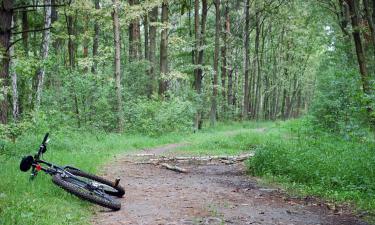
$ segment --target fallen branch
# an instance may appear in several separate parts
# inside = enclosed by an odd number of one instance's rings
[[[182,173],[186,173],[189,172],[185,169],[177,166],[173,166],[166,163],[164,163],[160,164],[160,165],[165,168],[176,172]]]
[[[253,156],[254,156],[254,153],[247,153],[249,154],[244,154],[236,156],[214,156],[194,157],[168,157],[164,157],[151,159],[148,161],[155,163],[161,163],[177,161],[181,162],[200,161],[207,162],[217,160],[227,164],[235,163],[236,162],[240,162],[244,161]]]

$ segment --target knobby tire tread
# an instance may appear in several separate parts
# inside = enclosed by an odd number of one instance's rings
[[[115,200],[114,201],[110,201],[101,197],[91,193],[92,192],[86,192],[84,191],[80,188],[66,180],[64,180],[61,176],[61,174],[55,174],[52,179],[53,183],[62,188],[70,193],[90,202],[113,210],[120,210],[121,206],[121,203]]]

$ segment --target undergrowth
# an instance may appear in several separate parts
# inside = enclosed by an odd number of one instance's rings
[[[352,137],[340,136],[322,131],[318,129],[313,129],[308,120],[297,120],[279,124],[277,128],[267,134],[266,141],[257,147],[255,156],[248,161],[248,167],[249,171],[252,175],[261,176],[283,184],[287,187],[297,190],[304,195],[311,195],[320,196],[333,201],[342,202],[349,202],[356,205],[358,209],[369,211],[372,215],[375,211],[375,143],[371,136]]]

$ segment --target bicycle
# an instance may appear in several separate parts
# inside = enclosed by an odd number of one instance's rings
[[[77,168],[70,166],[59,166],[41,159],[43,155],[47,150],[48,138],[49,134],[47,132],[38,151],[34,156],[30,155],[23,157],[20,164],[20,171],[27,172],[32,168],[31,176],[30,179],[33,180],[38,174],[38,172],[42,171],[52,176],[52,182],[66,191],[92,203],[114,210],[120,210],[122,204],[112,196],[121,197],[125,194],[125,189],[119,185],[120,179],[117,179],[113,182],[106,179],[83,171]]]

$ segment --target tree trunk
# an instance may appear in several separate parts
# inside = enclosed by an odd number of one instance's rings
[[[221,72],[222,93],[223,101],[223,112],[225,109],[225,103],[227,100],[227,104],[230,105],[229,97],[227,99],[227,96],[229,96],[229,90],[227,95],[226,90],[226,80],[228,76],[228,89],[229,87],[229,79],[227,67],[227,58],[228,46],[229,46],[227,42],[228,41],[227,37],[230,32],[230,24],[228,0],[225,3],[224,20],[225,18],[223,37],[223,46],[221,50],[222,63]]]
[[[155,23],[157,22],[158,16],[158,7],[154,7],[150,13],[149,16],[150,21],[149,28],[149,57],[150,65],[149,74],[150,78],[148,90],[148,95],[150,98],[156,89],[156,83],[155,79],[156,75],[155,76],[156,64],[156,43],[157,29]]]
[[[129,26],[129,62],[141,60],[141,47],[140,32],[140,28],[139,19],[137,18],[132,21]],[[139,0],[129,0],[129,2],[130,6],[137,5],[139,4]]]
[[[94,30],[93,47],[92,53],[93,59],[93,64],[91,70],[92,73],[96,74],[97,72],[97,67],[98,61],[97,56],[98,56],[99,38],[99,33],[100,29],[97,18],[94,23]],[[98,10],[100,9],[100,0],[95,0],[95,9]]]
[[[44,26],[45,30],[43,32],[42,44],[40,54],[41,52],[41,57],[40,57],[43,62],[47,59],[49,50],[50,34],[50,30],[48,29],[51,25],[51,0],[44,0],[44,4],[49,5],[45,7],[45,11]],[[36,99],[35,108],[38,111],[41,101],[42,91],[44,82],[45,72],[45,68],[43,64],[42,68],[39,68],[37,72],[37,95]]]
[[[162,77],[168,74],[168,21],[169,23],[168,18],[169,9],[168,0],[163,0],[162,7],[161,21],[163,25],[163,28],[161,32],[160,51],[160,70],[159,87],[159,94],[160,96],[164,96],[167,89],[167,81]]]
[[[118,131],[121,132],[123,131],[124,122],[123,117],[123,113],[122,94],[121,79],[121,75],[120,48],[121,50],[120,41],[120,29],[118,13],[118,7],[119,3],[118,0],[113,0],[114,7],[113,12],[113,24],[114,36],[115,58],[115,82],[117,102],[117,109],[118,127]]]
[[[144,56],[145,60],[149,60],[149,22],[148,15],[146,14],[143,19],[144,35]]]
[[[211,126],[214,126],[216,122],[217,105],[218,85],[218,72],[219,74],[218,67],[219,59],[220,39],[220,24],[221,26],[220,17],[220,0],[215,0],[216,24],[215,22],[215,40],[214,61],[214,67],[213,88],[213,92],[211,102],[211,107],[210,118]],[[224,94],[225,96],[225,91]]]
[[[23,45],[26,55],[28,55],[28,48],[29,50],[28,42],[29,32],[25,32],[30,29],[29,28],[28,13],[26,10],[25,10],[21,12],[22,22],[22,31],[23,31],[22,35],[22,39]]]
[[[87,34],[88,32],[89,23],[89,19],[87,15],[86,15],[84,19],[84,32],[83,49],[83,58],[88,58],[89,46],[89,39]],[[88,67],[89,66],[85,65],[83,71],[85,73],[89,72],[88,71]]]
[[[69,15],[69,16],[65,14],[67,26],[68,36],[68,46],[69,64],[70,68],[74,68],[75,66],[75,47],[74,42],[72,36],[76,35],[75,34],[74,27],[74,21],[73,16]]]
[[[19,116],[19,100],[18,89],[17,78],[17,74],[14,70],[11,72],[12,86],[12,106],[13,104],[12,110],[13,120],[16,121],[18,120]],[[10,68],[14,67],[13,63],[14,51],[14,45],[10,47],[9,52],[10,59],[9,66]],[[12,27],[15,27],[15,19],[13,15],[12,23]]]
[[[205,40],[204,36],[205,36],[206,27],[207,13],[208,10],[207,5],[207,0],[202,0],[202,13],[200,31],[199,28],[199,0],[195,0],[194,8],[195,14],[194,22],[195,32],[195,64],[196,68],[194,72],[195,76],[194,82],[194,86],[197,93],[200,96],[202,88],[203,71],[201,67],[203,66],[203,60],[204,52],[201,48],[204,44]],[[202,115],[202,110],[198,108],[195,118],[194,125],[196,130],[201,129],[203,124]]]
[[[0,60],[0,119],[0,123],[6,124],[8,119],[8,110],[7,91],[9,75],[9,53],[8,49],[10,44],[11,34],[12,12],[13,0],[3,0],[0,6],[0,53],[2,56]]]
[[[370,6],[368,0],[363,0],[364,8],[365,12],[369,27],[371,34],[371,39],[373,47],[374,55],[375,57],[375,33],[374,22],[372,18],[372,16],[370,10]]]
[[[246,3],[244,11],[245,11],[245,18],[244,39],[244,87],[244,91],[243,110],[242,115],[243,119],[247,119],[248,118],[249,106],[249,53],[250,55],[249,48],[249,38],[250,32],[249,34],[250,14],[249,10],[250,8],[250,0],[246,0]]]
[[[360,24],[358,12],[358,2],[355,0],[346,0],[347,4],[349,5],[350,13],[352,15],[351,19],[353,30],[352,34],[354,39],[356,51],[357,59],[361,76],[363,90],[365,94],[371,94],[369,80],[368,72],[367,71],[365,55],[362,44],[360,30]]]

